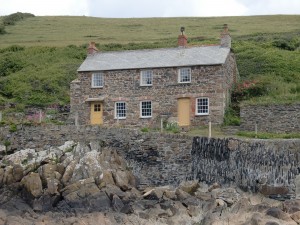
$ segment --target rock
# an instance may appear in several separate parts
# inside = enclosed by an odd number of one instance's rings
[[[57,168],[56,164],[54,164],[48,163],[50,164],[41,165],[43,166],[39,167],[38,171],[42,181],[43,185],[46,186],[47,184],[47,180],[50,179],[54,179],[55,177],[55,172]]]
[[[106,192],[107,195],[111,200],[115,194],[116,195],[120,198],[123,199],[126,195],[126,193],[122,191],[119,187],[112,185],[108,185],[108,186],[102,189],[102,190]]]
[[[29,194],[35,198],[39,197],[41,196],[43,192],[42,183],[40,177],[38,173],[31,172],[21,180],[22,185],[23,184],[25,189]]]
[[[259,189],[259,192],[266,196],[273,195],[285,195],[289,193],[289,189],[287,187],[281,186],[276,187],[278,186],[262,185],[261,185]]]
[[[158,200],[162,198],[163,194],[163,190],[157,189],[159,188],[154,188],[156,189],[153,189],[149,191],[144,194],[143,193],[143,197],[144,199],[153,200]]]
[[[41,197],[37,198],[32,201],[32,208],[37,212],[43,212],[51,210],[56,204],[60,199],[60,196],[58,195],[42,195]]]
[[[104,182],[106,187],[107,184],[108,185],[115,185],[115,184],[112,173],[111,172],[111,171],[106,170],[104,171],[103,172],[102,177],[100,181],[100,183]]]
[[[83,156],[82,156],[77,164],[74,168],[73,172],[72,177],[70,180],[71,183],[75,182],[82,179],[85,179],[93,177],[97,183],[99,183],[101,174],[102,174],[102,168],[99,159],[100,155],[99,154],[96,150],[92,150],[94,151],[88,152]]]
[[[220,184],[216,183],[212,184],[208,189],[209,193],[210,192],[213,190],[221,187]]]
[[[54,178],[47,178],[47,188],[46,192],[49,194],[54,195],[58,195],[59,193],[58,191],[60,184],[59,180]]]
[[[296,195],[296,199],[299,199],[300,201],[300,175],[297,175],[295,179],[295,184],[296,188],[295,193]]]
[[[89,152],[90,152],[90,150],[88,146],[83,142],[79,142],[75,147],[74,152],[74,156],[77,156],[81,158],[84,157],[85,154]]]
[[[292,214],[296,212],[300,211],[300,200],[287,200],[283,202],[283,211],[287,213]]]
[[[100,152],[101,150],[101,146],[99,141],[97,140],[92,140],[94,141],[90,141],[89,145],[91,150],[96,150],[94,151]]]
[[[73,172],[76,166],[79,161],[79,159],[77,158],[75,159],[68,164],[68,166],[66,166],[66,168],[62,178],[62,180],[61,180],[64,185],[68,185],[69,180],[70,180],[73,175]]]
[[[227,204],[225,203],[226,202],[221,199],[217,199],[216,200],[215,199],[217,206],[224,207],[225,206],[226,208]]]
[[[199,186],[199,182],[197,180],[193,180],[191,181],[185,181],[180,183],[179,188],[184,191],[190,194],[193,194],[197,190]]]
[[[133,209],[132,209],[131,205],[128,204],[124,205],[124,206],[120,211],[120,212],[125,214],[129,214],[133,213]]]
[[[223,189],[215,189],[211,192],[216,192],[216,198],[221,199],[224,201],[230,206],[236,202],[240,199],[240,194],[235,190],[237,189],[231,188],[227,188]]]
[[[128,176],[127,171],[123,171],[119,170],[114,173],[113,172],[114,181],[115,179],[115,184],[119,187],[124,191],[128,190],[130,185],[129,184],[129,180]]]
[[[266,215],[268,215],[281,220],[286,221],[290,221],[291,219],[289,215],[281,210],[282,209],[271,207],[273,208],[271,208],[266,211]]]
[[[34,149],[24,149],[26,150],[21,150],[9,155],[5,156],[4,159],[9,162],[10,165],[20,164],[21,165],[27,166],[27,165],[30,161],[36,157],[36,153]]]
[[[121,210],[124,206],[123,202],[122,201],[117,195],[113,195],[112,204],[112,208],[115,210],[113,211],[120,212]]]
[[[65,152],[69,152],[73,151],[73,149],[76,144],[74,141],[66,141],[64,144],[64,145],[58,147],[58,149],[65,153]]]
[[[291,216],[292,219],[298,224],[300,224],[300,211],[296,211],[298,212],[293,213]]]
[[[4,183],[3,181],[4,177],[4,174],[5,172],[3,168],[0,168],[0,189],[1,187]]]
[[[18,182],[22,180],[21,179],[23,178],[23,167],[21,165],[17,164],[13,166],[13,174],[14,182]]]
[[[178,199],[177,198],[177,197],[174,190],[165,190],[164,192],[164,196],[169,199],[174,200]]]
[[[206,201],[211,199],[212,198],[212,194],[209,192],[205,192],[197,191],[194,193],[195,197],[196,197],[201,200]]]
[[[190,193],[189,195],[188,193],[184,191],[179,188],[177,188],[175,192],[176,195],[178,200],[182,201],[190,197]]]

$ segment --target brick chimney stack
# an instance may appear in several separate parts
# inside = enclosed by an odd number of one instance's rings
[[[187,47],[187,37],[184,33],[185,28],[184,27],[180,27],[182,28],[180,29],[181,33],[178,37],[178,47]]]
[[[97,53],[98,51],[97,47],[95,46],[95,42],[90,42],[90,43],[87,49],[88,49],[88,55]]]
[[[231,48],[231,37],[228,30],[228,25],[226,24],[224,24],[222,33],[221,34],[221,47],[224,47]]]

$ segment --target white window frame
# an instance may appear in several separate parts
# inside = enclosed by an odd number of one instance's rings
[[[153,71],[151,70],[142,70],[140,73],[140,86],[152,86],[153,84]],[[148,84],[147,82],[149,78],[148,76],[150,76],[151,84]]]
[[[185,67],[183,68],[179,68],[178,71],[178,83],[191,83],[191,68],[189,67]],[[187,75],[182,74],[182,71],[188,71],[188,75],[189,79],[188,81],[182,81],[183,79],[181,78],[183,78]]]
[[[152,116],[152,110],[153,106],[152,105],[152,101],[150,100],[144,100],[146,101],[141,101],[140,104],[140,118],[151,118]],[[151,106],[150,111],[151,115],[143,115],[143,107],[142,107],[144,102],[145,104],[146,102],[150,102],[151,104]]]
[[[96,72],[98,73],[93,73],[92,76],[92,82],[91,87],[94,88],[102,88],[104,85],[104,74],[101,72]],[[95,85],[95,80],[97,76],[99,80],[98,81],[100,82],[99,85]]]
[[[196,109],[195,114],[198,115],[209,115],[209,107],[210,109],[209,104],[209,98],[207,97],[199,97],[201,98],[196,98],[196,107],[195,107]],[[207,107],[207,110],[205,110],[206,111],[208,112],[199,112],[199,107]],[[203,100],[205,99],[207,100],[207,104],[203,104],[199,105],[198,102],[198,101]],[[204,111],[204,109],[202,109],[203,111]]]
[[[122,101],[118,102],[115,102],[115,119],[126,119],[127,110],[127,106],[126,102]],[[118,110],[124,110],[125,116],[119,116],[118,118]],[[118,108],[119,103],[120,104],[124,104],[125,108],[124,109]]]

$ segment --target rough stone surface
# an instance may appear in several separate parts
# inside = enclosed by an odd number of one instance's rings
[[[22,179],[21,183],[23,184],[28,193],[32,195],[34,197],[39,197],[42,195],[43,191],[42,182],[38,173],[30,172],[32,173],[30,173]]]
[[[264,106],[256,105],[242,106],[240,112],[241,119],[241,123],[240,130],[255,131],[255,124],[257,124],[258,133],[259,132],[286,133],[289,132],[300,132],[300,104],[285,104],[281,105],[272,105]]]

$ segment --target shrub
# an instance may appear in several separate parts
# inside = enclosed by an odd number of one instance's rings
[[[149,132],[149,128],[145,127],[143,128],[141,128],[141,132]]]
[[[9,131],[12,133],[17,131],[17,125],[13,123],[10,125]]]
[[[178,123],[174,122],[170,122],[172,123],[166,123],[165,128],[166,131],[174,133],[179,133],[180,131],[180,126],[179,128]]]
[[[16,12],[18,13],[14,13],[7,16],[4,16],[3,20],[3,24],[6,26],[10,25],[14,25],[17,22],[30,17],[34,17],[34,15],[30,13],[26,13]]]
[[[6,33],[4,24],[0,24],[0,35],[1,35]]]
[[[239,110],[238,112],[234,110],[234,109],[230,107],[231,108],[226,109],[224,117],[223,125],[226,126],[239,126],[240,124]]]

